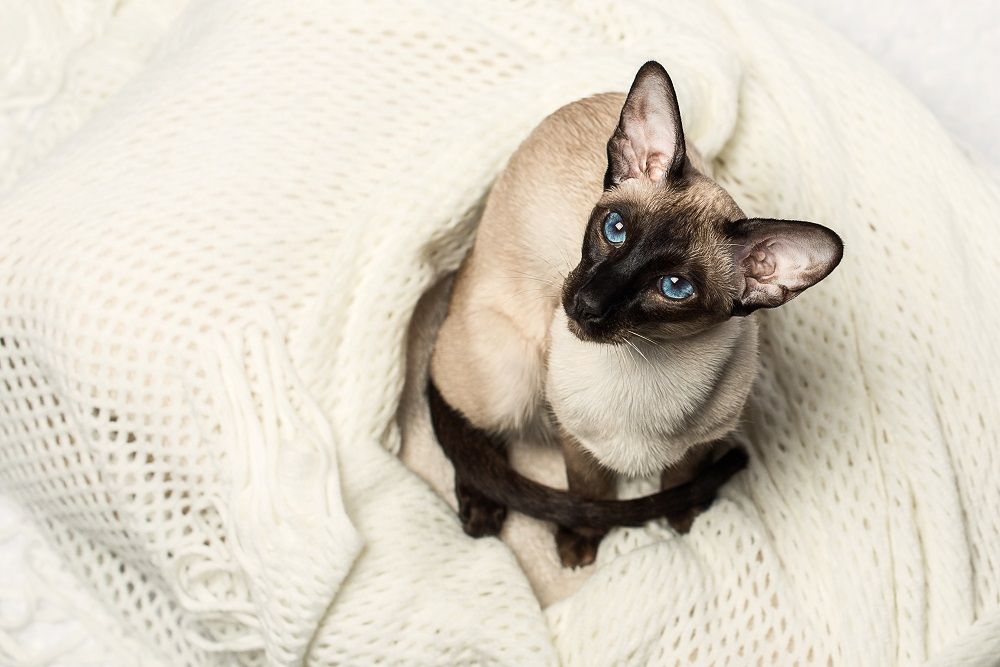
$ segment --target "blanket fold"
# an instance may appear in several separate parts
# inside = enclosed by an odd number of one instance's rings
[[[167,9],[128,20],[164,33],[155,50],[135,44],[134,75],[91,118],[40,162],[64,116],[40,113],[45,136],[36,147],[18,146],[0,187],[24,172],[0,204],[0,488],[27,508],[53,548],[131,635],[167,664],[802,664],[991,664],[1000,598],[1000,474],[996,331],[1000,193],[995,183],[954,146],[926,110],[849,46],[777,0],[521,3],[516,7],[480,0],[452,6],[348,1],[209,0],[190,5],[167,30]],[[447,278],[468,248],[486,192],[515,147],[548,112],[583,96],[627,88],[638,65],[651,58],[664,62],[678,89],[687,134],[748,214],[819,220],[842,234],[848,250],[838,272],[781,312],[761,314],[763,369],[743,423],[752,463],[684,538],[660,524],[610,533],[592,570],[559,570],[546,526],[513,516],[503,541],[467,539],[449,505],[451,477],[432,437],[422,393],[427,357],[447,299]],[[517,442],[514,455],[549,483],[560,484],[558,460]],[[56,94],[36,101],[85,113],[95,100]]]

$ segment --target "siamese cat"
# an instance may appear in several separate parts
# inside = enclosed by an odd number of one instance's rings
[[[756,309],[779,307],[831,273],[841,260],[844,246],[836,232],[811,222],[747,218],[730,196],[708,176],[702,158],[685,144],[678,103],[669,74],[657,62],[645,63],[627,95],[603,94],[571,103],[546,118],[519,147],[490,193],[473,247],[458,272],[431,362],[429,398],[435,433],[456,469],[456,490],[464,530],[475,537],[499,532],[508,507],[556,523],[558,552],[565,567],[592,563],[601,537],[614,525],[633,525],[665,515],[683,531],[697,511],[711,503],[718,488],[746,464],[746,452],[734,447],[713,461],[740,418],[758,369]],[[569,493],[532,482],[509,468],[503,447],[507,438],[527,432],[560,444],[565,460]],[[616,477],[659,474],[664,492],[633,500],[614,501]]]

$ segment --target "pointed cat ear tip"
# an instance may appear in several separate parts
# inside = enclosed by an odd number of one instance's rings
[[[829,244],[832,264],[835,266],[842,260],[844,249],[844,244],[840,235],[832,229],[822,224],[809,221],[789,221],[807,228],[815,232],[825,241]]]
[[[833,258],[831,271],[840,263],[844,255],[844,244],[842,238],[835,232],[828,230],[832,236],[832,239],[835,245],[835,253]]]
[[[844,245],[843,240],[838,233],[822,224],[809,222],[810,223],[803,223],[809,225],[822,234],[831,246],[829,249],[830,254],[828,271],[826,272],[826,276],[837,267],[843,258],[844,252]]]
[[[653,60],[649,60],[642,65],[638,71],[640,73],[648,73],[652,72],[661,73],[666,73],[666,69],[657,61]]]
[[[797,221],[799,225],[807,226],[817,233],[828,244],[826,250],[828,254],[827,267],[820,279],[827,277],[840,263],[843,258],[844,252],[844,244],[840,235],[829,227],[819,223],[807,221]]]
[[[649,77],[654,77],[660,80],[664,80],[672,85],[672,81],[668,72],[658,61],[650,60],[643,64],[638,70],[635,78],[636,82],[643,80]]]

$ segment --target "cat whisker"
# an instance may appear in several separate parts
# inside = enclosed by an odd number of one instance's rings
[[[614,354],[616,354],[623,363],[627,361],[630,366],[636,371],[640,369],[638,361],[632,349],[624,346],[621,344],[627,342],[627,338],[620,336],[615,339],[616,344],[610,346]]]
[[[556,290],[560,289],[559,285],[551,281],[545,279],[526,276],[503,276],[503,278],[511,280],[521,280],[525,279],[534,281],[545,285]]]
[[[647,364],[651,363],[644,353],[631,341],[626,338],[625,337],[624,342],[637,352],[646,362]]]
[[[622,365],[628,364],[634,368],[636,367],[634,358],[631,353],[631,351],[615,344],[612,348],[612,352],[617,355]]]
[[[544,283],[553,287],[559,288],[561,286],[551,280],[515,270],[519,275],[515,276],[501,276],[501,277],[514,280],[524,278]]]
[[[648,337],[626,328],[626,332],[631,335],[639,338],[644,340],[661,350],[664,350],[663,346],[652,339]]]
[[[536,252],[535,255],[536,257],[544,262],[559,276],[562,281],[566,280],[567,275],[562,271],[550,260],[540,253]]]
[[[514,295],[518,295],[530,292],[534,292],[549,293],[545,286],[536,286],[528,287],[515,293]]]
[[[572,269],[573,264],[571,263],[570,259],[566,254],[565,249],[561,245],[557,245],[558,251],[559,249],[560,254],[563,258],[567,272]]]
[[[544,287],[539,286],[521,290],[511,295],[505,300],[504,300],[502,305],[505,306],[515,299],[526,294],[535,293],[534,296],[525,300],[532,302],[548,300],[553,298]]]

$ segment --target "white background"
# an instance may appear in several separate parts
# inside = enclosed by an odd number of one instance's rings
[[[1000,13],[1000,0],[792,0],[796,4],[848,38],[910,89],[932,110],[960,144],[974,156],[987,162],[994,168],[1000,167]]]

